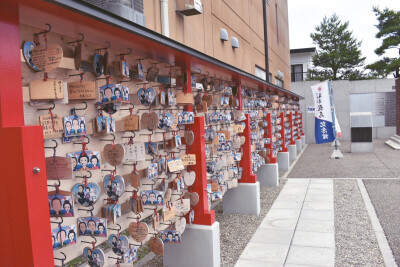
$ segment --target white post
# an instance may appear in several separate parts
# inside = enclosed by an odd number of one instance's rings
[[[161,8],[161,20],[162,34],[167,37],[169,37],[169,24],[168,7],[168,0],[160,0]]]

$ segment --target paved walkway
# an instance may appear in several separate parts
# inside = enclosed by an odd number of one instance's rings
[[[289,179],[272,207],[235,265],[236,267],[249,266],[255,267],[260,266],[295,266],[299,265],[310,266],[335,266],[335,260],[334,206],[333,179]]]

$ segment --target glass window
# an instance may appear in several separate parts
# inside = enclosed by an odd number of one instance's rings
[[[138,24],[142,26],[145,26],[144,8],[143,4],[143,0],[80,0],[82,1],[98,7],[119,16],[123,18]]]
[[[275,77],[275,85],[279,86],[279,87],[283,88],[283,81],[277,77]]]
[[[303,66],[302,64],[298,64],[296,65],[291,65],[291,80],[292,82],[303,81]]]

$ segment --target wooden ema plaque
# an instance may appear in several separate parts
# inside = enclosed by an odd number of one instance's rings
[[[140,242],[144,241],[147,237],[148,231],[149,231],[148,227],[146,223],[142,222],[136,223],[138,222],[133,222],[129,224],[129,232],[131,236],[136,242]]]
[[[177,92],[176,97],[177,104],[186,105],[193,105],[194,103],[194,98],[192,93],[178,93]]]
[[[53,119],[52,121],[51,114],[47,114],[45,115],[39,116],[39,124],[43,127],[43,131],[44,139],[58,138],[62,137],[63,131],[63,117],[57,114],[53,114]],[[54,124],[54,130],[53,127],[53,122]]]
[[[64,97],[64,84],[62,80],[52,79],[47,79],[47,81],[39,80],[35,80],[31,81],[30,86],[30,99],[33,100],[50,100],[63,99]]]
[[[124,131],[138,131],[139,129],[139,116],[137,115],[127,115],[129,116],[125,116],[123,120],[124,124]]]
[[[32,50],[32,62],[33,62],[35,66],[37,66],[39,70],[43,71],[48,72],[56,68],[60,65],[63,55],[63,51],[61,47],[57,44],[52,44],[47,47],[47,49],[44,47],[38,46]]]
[[[73,178],[72,158],[67,157],[51,156],[52,157],[47,157],[45,158],[46,166],[46,170],[47,180],[68,180]]]
[[[197,164],[196,163],[196,155],[194,154],[189,154],[181,156],[181,159],[184,166],[193,165]]]
[[[71,82],[67,83],[68,92],[68,96],[69,100],[90,100],[95,99],[97,98],[96,91],[96,82],[94,81],[85,81],[81,80],[83,81],[79,81]]]
[[[162,209],[163,222],[167,222],[169,220],[173,219],[175,215],[175,208],[174,206],[166,207],[164,205],[163,211]]]
[[[111,145],[113,144],[108,144],[104,146],[103,152],[103,156],[107,163],[108,162],[110,165],[115,166],[121,164],[124,158],[124,147],[120,144]]]
[[[149,249],[150,251],[156,253],[154,254],[163,255],[164,253],[164,246],[163,242],[160,238],[152,236],[149,241]]]

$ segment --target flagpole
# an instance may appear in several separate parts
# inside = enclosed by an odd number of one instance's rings
[[[336,123],[335,108],[334,104],[333,91],[333,87],[331,84],[331,80],[329,80],[328,83],[329,91],[330,95],[330,99],[332,118],[332,124],[335,140],[334,139],[335,145],[335,149],[332,154],[331,157],[331,159],[338,159],[343,158],[343,155],[338,148],[337,142]]]

